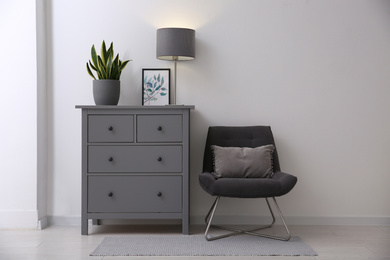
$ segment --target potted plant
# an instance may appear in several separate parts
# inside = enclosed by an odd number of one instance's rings
[[[119,100],[120,92],[120,78],[122,71],[130,60],[127,60],[122,62],[119,58],[119,53],[114,57],[113,43],[111,43],[107,51],[105,42],[103,40],[101,48],[101,55],[97,55],[94,44],[91,49],[91,53],[92,63],[90,59],[90,61],[86,63],[87,70],[89,75],[93,78],[93,94],[96,105],[117,105]],[[97,73],[97,79],[92,72],[92,69]]]

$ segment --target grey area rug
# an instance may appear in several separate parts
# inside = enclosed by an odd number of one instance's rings
[[[203,235],[130,235],[121,237],[106,237],[103,241],[90,255],[93,256],[316,256],[317,254],[310,246],[305,243],[298,237],[291,237],[290,241],[286,242],[259,237],[244,235],[230,237],[214,241],[207,242]]]

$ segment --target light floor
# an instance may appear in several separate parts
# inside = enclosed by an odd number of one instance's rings
[[[89,259],[104,260],[113,259],[117,260],[124,259],[153,259],[158,260],[167,259],[172,260],[176,259],[193,260],[211,259],[216,260],[223,259],[248,260],[263,259],[282,260],[317,259],[353,259],[357,260],[376,259],[390,259],[390,226],[290,226],[290,230],[293,236],[298,236],[308,244],[319,254],[315,257],[279,257],[275,256],[265,257],[95,257],[88,255],[98,246],[105,236],[122,236],[128,234],[180,234],[180,227],[174,226],[96,226],[90,227],[90,236],[80,236],[80,227],[74,226],[52,226],[43,230],[0,230],[0,259],[4,260],[23,259],[21,260],[37,259],[60,260],[64,259],[69,260]],[[203,227],[196,226],[191,228],[191,234],[203,234]]]

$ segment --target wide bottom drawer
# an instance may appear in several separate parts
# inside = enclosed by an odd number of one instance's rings
[[[181,176],[88,176],[88,213],[99,213],[103,212],[112,213],[117,213],[124,212],[128,213],[135,212],[139,213],[178,212],[182,212],[182,180]]]

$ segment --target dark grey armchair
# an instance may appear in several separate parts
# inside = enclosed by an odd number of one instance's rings
[[[221,147],[249,147],[253,148],[271,144],[275,146],[273,135],[270,126],[225,127],[223,126],[209,127],[205,148],[203,166],[203,171],[199,176],[199,182],[201,187],[208,193],[216,198],[205,218],[206,226],[205,237],[209,241],[242,233],[287,241],[291,236],[282,214],[275,198],[286,194],[292,190],[297,181],[296,177],[286,173],[281,172],[276,146],[271,154],[272,158],[272,175],[265,178],[218,178],[214,176],[214,161],[212,147],[214,145]],[[265,198],[272,217],[272,223],[268,225],[246,229],[245,230],[225,226],[211,225],[219,201],[221,197],[246,198]],[[287,233],[287,236],[274,236],[255,232],[270,227],[275,223],[275,217],[269,199],[272,198]],[[226,230],[233,231],[226,234],[215,236],[208,235],[210,227],[214,227]]]

